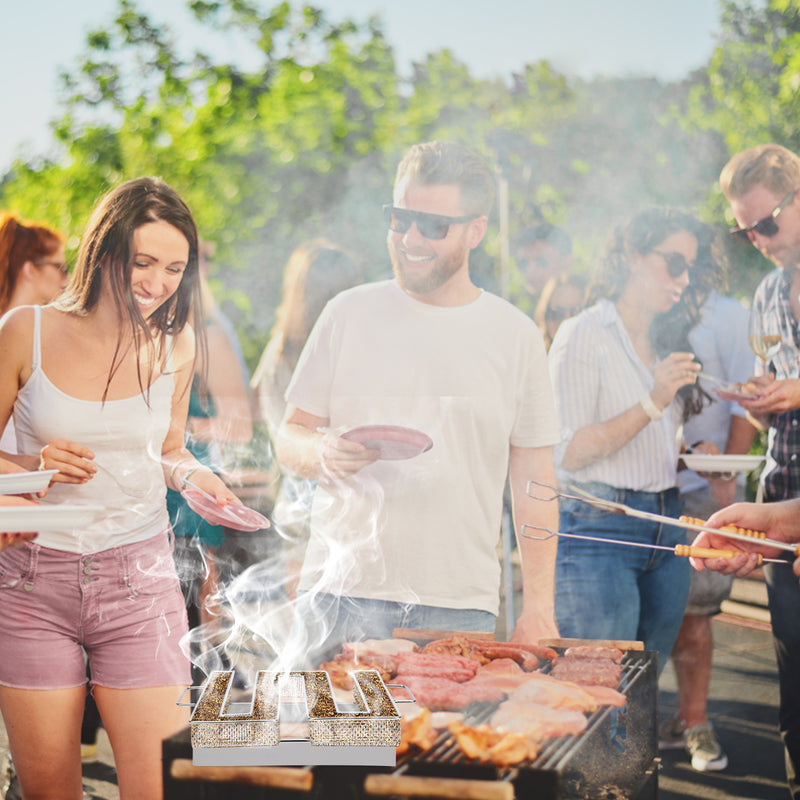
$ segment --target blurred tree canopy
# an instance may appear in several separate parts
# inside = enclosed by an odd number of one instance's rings
[[[800,0],[770,0],[758,3],[726,1],[721,4],[720,40],[705,71],[697,75],[689,91],[681,122],[685,131],[691,135],[703,133],[719,140],[720,159],[712,165],[717,175],[728,159],[737,152],[756,145],[774,142],[800,154],[800,21]],[[734,265],[731,282],[734,288],[748,293],[762,276],[773,267],[754,248],[731,237],[726,238],[729,261]],[[736,224],[715,179],[708,187],[706,199],[701,205],[701,212],[710,219],[727,220],[727,225]]]
[[[308,238],[325,235],[352,250],[370,279],[389,272],[380,206],[390,199],[395,165],[409,144],[433,138],[458,138],[486,155],[507,181],[510,233],[546,218],[571,232],[581,268],[589,269],[609,229],[647,204],[672,204],[695,210],[724,230],[725,207],[715,187],[720,168],[735,150],[772,139],[800,151],[797,123],[800,61],[798,0],[770,0],[759,5],[726,1],[722,8],[720,42],[707,68],[674,85],[647,78],[581,80],[557,72],[545,61],[528,63],[506,80],[479,80],[447,50],[431,53],[407,75],[400,74],[378,18],[333,23],[318,8],[284,1],[264,8],[254,0],[187,0],[187,9],[203,37],[180,36],[138,11],[133,0],[120,0],[113,20],[89,34],[75,65],[61,76],[64,101],[53,130],[60,149],[58,158],[17,160],[0,184],[0,205],[68,230],[74,247],[94,201],[112,185],[140,174],[157,174],[178,189],[192,208],[202,237],[218,244],[214,291],[237,323],[251,367],[265,343],[279,297],[283,267],[293,249]],[[749,296],[765,265],[750,250],[731,250],[736,266],[733,287]],[[495,224],[484,251],[495,269],[501,249]],[[220,56],[214,42],[225,43],[236,58]],[[187,41],[208,43],[187,51]],[[511,295],[520,289],[512,271]]]

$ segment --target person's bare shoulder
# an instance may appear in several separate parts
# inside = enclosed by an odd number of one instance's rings
[[[3,354],[4,359],[11,358],[16,354],[25,353],[30,354],[33,340],[34,312],[34,306],[18,306],[8,312],[0,318],[0,350]]]

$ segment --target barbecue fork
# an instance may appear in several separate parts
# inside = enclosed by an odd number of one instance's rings
[[[751,543],[755,540],[764,545],[790,552],[796,556],[800,556],[800,546],[781,541],[769,539],[761,532],[751,531],[715,529],[702,525],[632,508],[624,504],[599,498],[572,485],[569,489],[576,494],[568,494],[544,482],[530,480],[527,485],[527,494],[534,499],[545,501],[553,501],[560,497],[580,501],[611,513],[618,513],[700,532],[708,532]],[[672,547],[566,533],[532,525],[525,523],[522,527],[521,534],[529,538],[542,540],[558,536],[655,549],[669,550],[680,556],[703,558],[732,558],[740,553],[736,551],[701,548],[682,544]],[[765,558],[759,554],[759,563],[787,563],[785,559],[777,559]],[[531,486],[542,487],[550,492],[551,496],[544,496],[540,493],[532,492]],[[525,527],[541,531],[544,535],[539,536],[525,533]]]

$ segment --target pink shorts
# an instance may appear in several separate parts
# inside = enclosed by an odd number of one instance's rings
[[[0,555],[0,685],[29,689],[59,689],[76,687],[86,683],[86,654],[90,662],[92,683],[120,689],[190,684],[190,663],[178,644],[188,630],[186,609],[172,558],[172,539],[165,533],[144,541],[89,554],[64,552],[29,543],[20,548],[7,548]]]

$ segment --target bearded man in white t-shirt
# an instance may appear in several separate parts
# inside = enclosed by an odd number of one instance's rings
[[[312,513],[312,529],[299,587],[301,597],[292,639],[295,663],[331,655],[343,641],[390,637],[395,627],[493,632],[499,604],[500,567],[497,555],[504,484],[509,475],[523,576],[523,606],[511,640],[528,643],[557,633],[553,609],[556,539],[538,540],[518,535],[524,525],[557,531],[557,503],[534,499],[526,491],[530,479],[555,485],[551,446],[559,439],[542,335],[530,319],[503,299],[479,289],[469,277],[468,256],[484,239],[494,192],[494,175],[484,160],[464,146],[453,142],[430,142],[412,147],[398,167],[392,205],[384,208],[389,229],[387,244],[396,279],[363,285],[341,293],[329,303],[312,331],[287,392],[287,410],[276,447],[282,466],[298,475],[320,479]],[[394,425],[413,429],[429,436],[433,446],[410,459],[381,459],[380,450],[341,435],[363,425]]]

